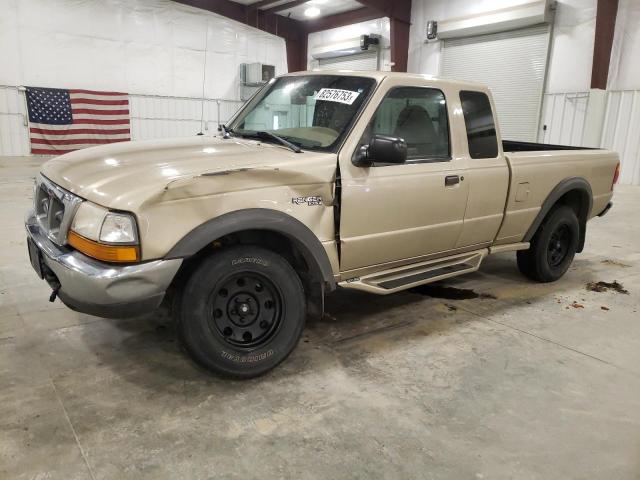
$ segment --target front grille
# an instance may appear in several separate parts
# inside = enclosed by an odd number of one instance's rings
[[[34,207],[37,221],[41,230],[50,240],[59,245],[64,245],[66,242],[67,233],[76,210],[82,200],[78,197],[56,185],[41,175],[37,175],[36,182],[34,200]]]

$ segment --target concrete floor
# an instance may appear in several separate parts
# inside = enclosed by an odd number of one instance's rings
[[[382,297],[344,291],[330,298],[326,318],[310,323],[298,348],[286,363],[264,378],[240,383],[214,378],[192,364],[179,349],[166,313],[133,320],[104,320],[72,312],[59,303],[48,304],[49,287],[37,279],[28,262],[22,220],[32,195],[32,180],[40,161],[35,159],[0,159],[0,216],[3,228],[0,248],[0,479],[280,478],[285,479],[407,478],[488,479],[636,479],[640,478],[640,248],[640,188],[619,187],[611,214],[590,223],[586,248],[564,279],[552,285],[532,284],[517,273],[513,253],[489,258],[479,273],[449,281],[447,285],[495,295],[496,299],[444,300],[412,292]],[[619,280],[630,294],[586,291],[586,282]]]

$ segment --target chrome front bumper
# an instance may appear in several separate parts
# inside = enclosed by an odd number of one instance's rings
[[[122,318],[134,316],[152,311],[160,305],[170,284],[182,263],[182,259],[158,260],[132,265],[121,266],[104,263],[86,256],[77,251],[56,245],[41,230],[33,212],[29,212],[25,221],[27,234],[41,253],[44,277],[54,289],[59,286],[58,295],[65,305],[74,310],[84,313],[109,318]]]

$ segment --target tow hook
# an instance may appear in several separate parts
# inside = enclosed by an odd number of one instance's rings
[[[57,288],[54,288],[49,298],[49,302],[51,302],[53,303],[57,297],[60,287],[55,287]]]

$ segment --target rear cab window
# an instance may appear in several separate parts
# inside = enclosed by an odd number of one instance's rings
[[[494,118],[489,98],[485,93],[476,91],[460,91],[460,96],[467,134],[469,153],[472,159],[494,158],[498,156],[498,144]]]

